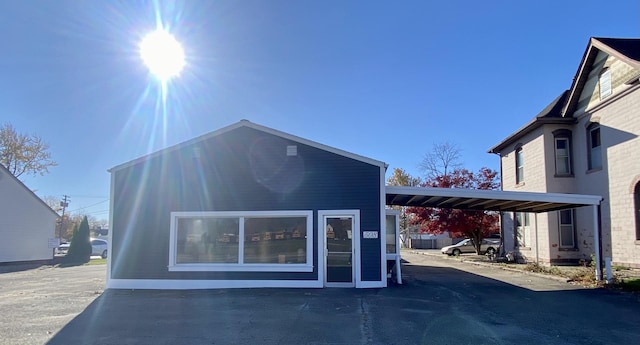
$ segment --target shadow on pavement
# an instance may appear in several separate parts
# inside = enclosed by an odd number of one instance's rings
[[[405,283],[382,289],[257,289],[169,291],[157,290],[107,290],[52,338],[48,344],[346,344],[542,344],[567,344],[576,343],[605,344],[639,344],[640,336],[637,327],[640,322],[640,304],[637,298],[602,290],[578,290],[535,291],[453,268],[407,264],[403,266]]]

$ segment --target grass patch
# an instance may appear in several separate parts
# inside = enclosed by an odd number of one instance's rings
[[[102,258],[100,259],[92,259],[88,262],[84,264],[86,265],[106,265],[107,261],[107,259],[102,259]]]
[[[628,267],[616,265],[615,265],[612,267],[613,271],[623,271],[630,270],[630,268]]]
[[[69,257],[61,257],[63,258],[58,258],[54,264],[57,267],[63,268],[87,265],[106,265],[108,259],[91,259],[87,261],[83,260],[73,259]]]
[[[549,273],[547,267],[543,266],[538,263],[528,263],[523,269],[526,271],[537,273]]]
[[[616,283],[616,287],[620,288],[625,291],[629,291],[640,292],[640,278],[630,278],[622,280],[620,282]]]

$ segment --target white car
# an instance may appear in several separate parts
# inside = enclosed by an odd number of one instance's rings
[[[443,254],[452,255],[459,255],[463,253],[475,253],[476,251],[471,239],[465,239],[453,245],[447,246],[442,248],[441,251]],[[481,253],[493,254],[496,253],[500,246],[500,240],[483,239],[481,246]]]
[[[70,245],[70,243],[61,243],[57,248],[57,254],[62,255],[66,255],[68,252]]]
[[[103,258],[107,258],[107,256],[108,244],[106,240],[100,239],[92,239],[94,238],[90,239],[90,240],[92,248],[92,252],[91,256],[100,256]]]

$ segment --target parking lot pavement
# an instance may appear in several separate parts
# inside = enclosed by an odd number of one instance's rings
[[[106,276],[106,265],[80,266],[61,268],[50,266],[43,266],[34,268],[27,265],[23,265],[18,267],[4,266],[0,273],[0,320],[0,344],[43,344],[78,315],[83,312],[88,305],[101,295],[104,288]]]
[[[0,332],[3,344],[330,344],[633,344],[639,344],[640,302],[636,295],[615,293],[605,290],[589,290],[561,282],[488,267],[470,265],[447,259],[408,253],[403,269],[405,284],[381,289],[252,289],[167,291],[153,290],[109,290],[98,294],[104,283],[104,266],[84,266],[60,269],[46,269],[0,274],[0,306],[5,313],[0,317]]]

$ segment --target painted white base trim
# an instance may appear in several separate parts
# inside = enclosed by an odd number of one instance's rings
[[[323,288],[323,282],[315,280],[160,280],[148,279],[144,280],[132,279],[109,279],[106,284],[106,288],[111,289],[149,289],[172,290],[209,289],[242,288]]]
[[[202,271],[206,272],[211,271],[221,271],[228,272],[232,271],[243,272],[313,272],[314,265],[298,264],[177,264],[172,266],[168,266],[168,271],[182,271],[187,272],[198,271]]]
[[[382,288],[387,287],[386,280],[386,279],[383,281],[362,281],[357,284],[356,288]]]

